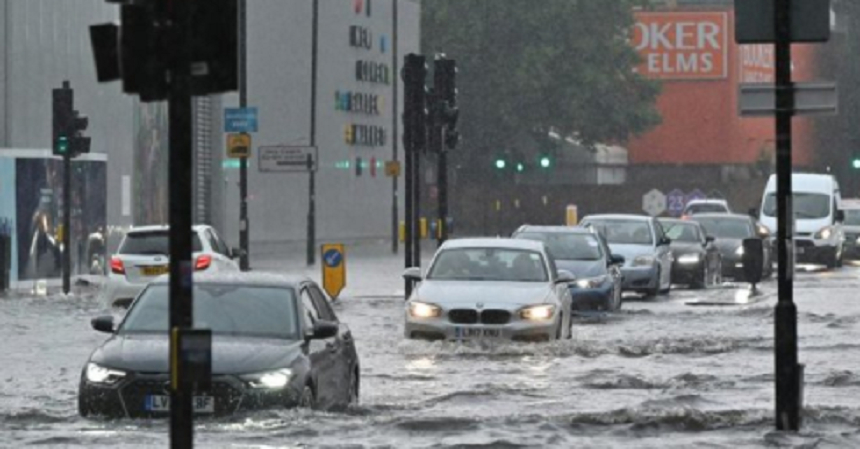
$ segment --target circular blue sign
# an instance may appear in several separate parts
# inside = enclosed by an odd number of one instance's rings
[[[336,268],[341,265],[343,259],[343,255],[339,249],[334,248],[326,251],[323,255],[323,260],[326,266],[332,268]]]

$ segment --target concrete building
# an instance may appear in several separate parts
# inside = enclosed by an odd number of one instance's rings
[[[308,175],[258,172],[258,147],[274,145],[316,146],[319,156],[317,179],[317,238],[322,239],[388,238],[391,234],[395,182],[383,175],[382,165],[400,152],[399,62],[406,53],[419,51],[420,6],[414,0],[256,0],[248,1],[248,105],[259,110],[259,132],[252,134],[254,155],[249,164],[249,215],[251,244],[305,239],[308,202]],[[114,227],[167,221],[167,116],[165,103],[143,103],[121,92],[121,83],[97,84],[87,26],[119,19],[119,7],[102,1],[0,0],[0,149],[50,149],[51,90],[68,79],[75,90],[75,107],[91,120],[87,133],[92,139],[92,151],[108,155],[107,221]],[[232,244],[238,244],[238,171],[234,160],[227,160],[224,155],[223,108],[238,106],[237,93],[196,98],[194,123],[195,183],[195,219],[215,224]],[[316,80],[310,75],[314,58],[319,65]],[[315,28],[318,37],[317,54],[312,51]],[[314,22],[314,4],[319,10]]]

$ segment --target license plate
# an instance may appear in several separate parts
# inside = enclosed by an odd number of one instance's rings
[[[455,334],[457,338],[499,338],[501,335],[501,329],[483,328],[470,328],[456,327],[455,330]]]
[[[170,397],[165,395],[147,395],[144,406],[146,411],[159,412],[168,412],[170,409]],[[192,400],[192,404],[194,412],[199,413],[214,413],[214,397],[210,396],[195,396]]]
[[[145,266],[141,267],[141,271],[143,275],[148,276],[159,276],[168,272],[168,266],[164,265],[159,266]]]

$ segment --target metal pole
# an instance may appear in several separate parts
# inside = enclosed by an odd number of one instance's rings
[[[308,221],[308,233],[307,260],[309,266],[314,264],[315,254],[313,243],[315,240],[315,230],[314,226],[315,220],[315,169],[312,155],[308,154],[307,157],[307,167],[309,175],[309,207],[307,223]]]
[[[171,87],[169,97],[169,200],[169,229],[170,261],[169,265],[170,329],[190,329],[193,325],[193,304],[192,223],[192,184],[193,160],[191,127],[192,105],[190,90],[190,69],[185,52],[186,39],[183,34],[186,28],[181,17],[173,17],[175,31],[171,65]],[[193,425],[191,385],[181,381],[178,389],[171,389],[170,426],[171,447],[175,449],[187,449],[193,447]],[[175,374],[181,366],[179,355],[174,352],[179,349],[170,344],[170,357],[171,373]]]
[[[413,156],[413,193],[414,197],[413,202],[413,243],[414,247],[413,252],[413,266],[421,267],[421,228],[420,224],[421,214],[421,178],[420,169],[421,163],[422,149],[415,149]],[[415,113],[420,114],[420,120],[426,120],[422,110]]]
[[[405,252],[405,268],[413,267],[413,254],[414,246],[412,242],[414,227],[414,215],[413,204],[414,200],[413,189],[414,180],[413,182],[414,171],[413,167],[414,151],[411,134],[414,130],[414,126],[410,124],[414,121],[412,117],[415,112],[408,109],[404,111],[404,121],[411,125],[405,126],[404,133],[404,148],[405,206],[404,246]],[[408,278],[405,282],[405,295],[408,300],[412,291],[412,283]]]
[[[249,256],[250,251],[249,244],[248,195],[248,167],[246,158],[239,158],[240,192],[240,231],[239,240],[241,252],[240,259],[240,270],[245,271],[251,270]],[[238,57],[239,73],[238,77],[239,85],[239,108],[247,108],[247,0],[238,0],[238,40],[239,44]]]
[[[399,85],[397,74],[399,73],[398,62],[398,21],[399,17],[398,6],[398,0],[392,0],[393,21],[392,40],[392,79],[393,85],[392,100],[393,116],[392,125],[392,143],[393,151],[392,160],[398,162],[398,123],[399,103],[398,99]],[[399,197],[398,186],[398,176],[392,176],[392,253],[396,254],[398,252],[399,232],[399,220],[398,201]]]
[[[70,147],[63,156],[63,219],[62,232],[62,252],[63,290],[64,294],[69,294],[70,290],[71,258],[70,230],[71,200],[71,158],[70,151],[72,151],[70,143]]]
[[[311,147],[316,147],[316,119],[318,56],[319,12],[319,0],[313,0],[312,32],[311,97],[310,137]],[[316,244],[315,233],[315,197],[314,188],[315,176],[312,166],[313,162],[310,155],[308,161],[310,173],[309,210],[307,224],[307,243],[306,250],[307,254],[306,261],[308,266],[315,265],[315,248]]]
[[[793,218],[791,175],[792,167],[791,157],[792,145],[792,120],[794,105],[794,95],[791,74],[791,0],[775,0],[775,19],[776,41],[775,47],[776,71],[776,137],[777,207],[778,211],[777,228],[778,256],[778,301],[775,312],[775,363],[776,385],[776,429],[796,431],[800,428],[801,390],[800,367],[798,363],[797,328],[797,311],[793,299]]]
[[[448,238],[448,228],[447,224],[448,210],[448,164],[447,160],[448,152],[443,144],[439,149],[438,172],[437,176],[438,200],[438,210],[439,220],[438,227],[438,245],[441,246]]]

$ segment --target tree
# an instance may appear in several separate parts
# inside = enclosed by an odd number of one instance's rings
[[[629,44],[630,28],[633,23],[633,0],[598,1],[594,0],[425,0],[422,4],[422,51],[430,59],[434,53],[444,53],[458,62],[458,83],[463,147],[466,152],[492,153],[531,130],[554,128],[563,135],[576,135],[585,143],[622,142],[659,124],[660,118],[654,106],[659,90],[659,83],[644,78],[633,71],[640,58]]]

